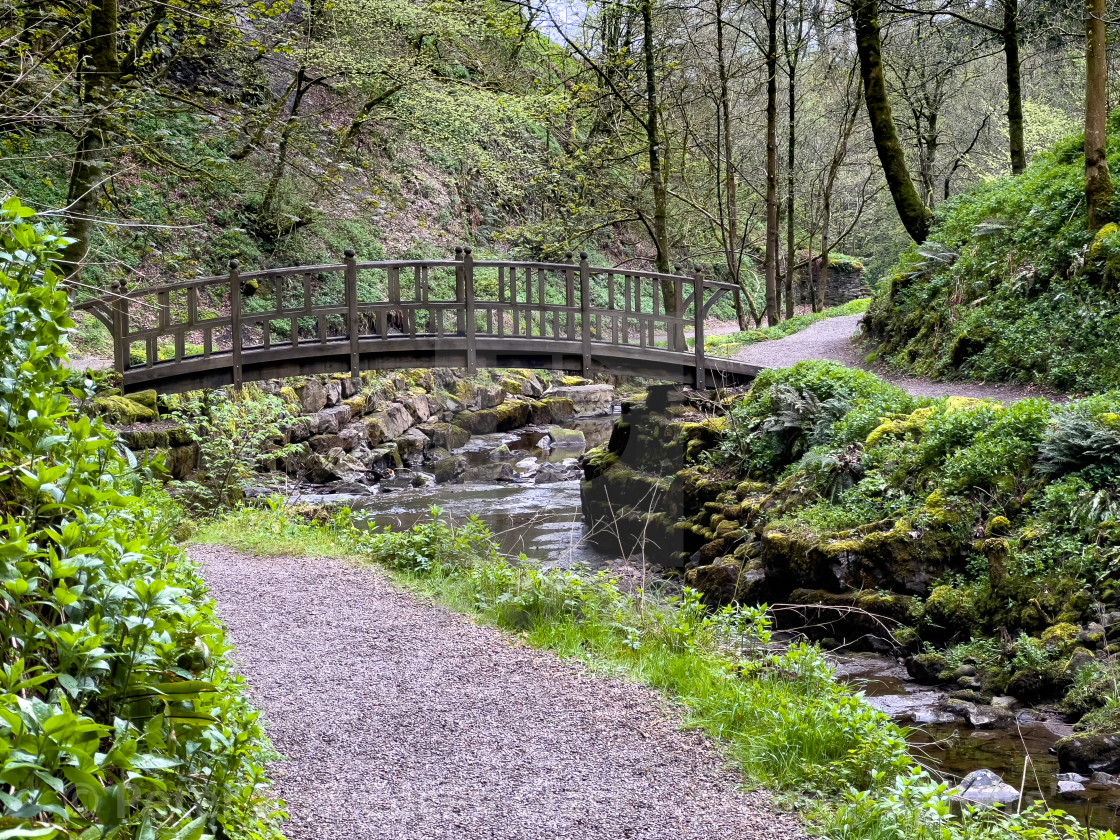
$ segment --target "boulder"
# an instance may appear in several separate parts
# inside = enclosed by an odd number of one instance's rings
[[[989,805],[1004,804],[1018,801],[1020,797],[1019,791],[1002,780],[998,775],[987,769],[981,769],[969,773],[957,788],[951,789],[950,794],[953,801],[974,805]]]
[[[340,434],[325,434],[313,436],[308,442],[312,451],[319,454],[325,454],[336,448],[346,451]]]
[[[518,474],[508,462],[496,462],[478,466],[468,467],[464,475],[464,480],[475,482],[507,482],[516,480]]]
[[[351,421],[351,408],[345,404],[319,411],[311,417],[311,431],[313,435],[337,434]]]
[[[614,387],[610,385],[580,385],[568,386],[562,385],[550,389],[548,395],[554,398],[570,400],[577,415],[584,416],[610,413],[614,399]]]
[[[99,414],[109,422],[122,425],[128,425],[139,422],[153,422],[157,416],[155,410],[146,406],[127,397],[116,395],[95,398],[93,402],[97,409]]]
[[[392,476],[396,468],[401,467],[401,461],[398,449],[395,443],[385,445],[370,449],[362,453],[361,460],[363,467],[370,473],[380,480]]]
[[[557,464],[547,463],[540,464],[533,474],[533,484],[539,484],[555,483],[579,478],[579,472],[565,469]]]
[[[507,395],[505,389],[500,385],[484,385],[478,389],[480,407],[483,409],[494,408],[500,405],[504,402]]]
[[[1056,748],[1060,769],[1064,773],[1072,772],[1088,776],[1098,771],[1111,774],[1120,772],[1120,734],[1098,734],[1094,735],[1075,735],[1057,741]]]
[[[1088,792],[1083,784],[1079,782],[1071,780],[1058,780],[1058,791],[1059,795],[1066,799],[1074,800],[1083,799],[1088,797]]]
[[[431,440],[418,428],[413,427],[407,431],[396,440],[400,456],[403,462],[409,462],[421,460],[425,451],[431,446]]]
[[[345,451],[350,452],[359,446],[364,444],[366,440],[366,436],[364,427],[350,426],[341,430],[338,436],[342,447]]]
[[[567,429],[557,426],[550,426],[548,429],[548,434],[551,441],[551,448],[586,449],[586,439],[583,431],[576,429]]]
[[[493,461],[509,461],[516,460],[521,453],[513,453],[507,444],[502,444],[488,453],[488,458]]]
[[[542,401],[534,400],[528,403],[530,411],[530,424],[537,426],[546,426],[553,423],[553,418],[552,413],[547,404]]]
[[[302,413],[309,414],[317,413],[327,406],[327,392],[325,386],[316,379],[310,379],[294,388]]]
[[[434,447],[450,450],[458,449],[466,444],[471,437],[471,433],[460,426],[442,422],[424,424],[421,429],[430,439]]]
[[[144,462],[150,462],[156,457],[162,455],[164,468],[170,477],[179,480],[185,480],[199,467],[200,457],[200,447],[193,442],[185,445],[145,450],[139,453],[139,461]]]
[[[133,393],[128,395],[128,398],[153,412],[158,412],[157,403],[158,397],[157,392],[153,389],[148,389]]]
[[[289,441],[293,443],[297,443],[308,440],[312,434],[311,418],[307,417],[297,417],[291,422],[288,432]]]
[[[1093,789],[1100,790],[1113,790],[1120,787],[1120,777],[1109,773],[1098,771],[1093,773],[1087,782],[1087,786]]]
[[[427,395],[414,395],[416,396],[398,397],[396,401],[405,407],[411,415],[415,423],[425,423],[431,416],[431,408],[428,402]]]
[[[907,672],[912,679],[919,683],[929,685],[936,684],[942,682],[941,675],[945,669],[946,663],[945,657],[937,653],[924,653],[906,657],[905,664]]]
[[[490,409],[477,411],[464,411],[457,415],[456,423],[473,435],[481,435],[492,434],[497,430],[498,420],[497,413]]]
[[[336,379],[331,379],[324,386],[326,401],[326,406],[337,406],[343,398],[342,387],[341,383]]]
[[[406,408],[398,403],[391,403],[382,411],[369,416],[367,420],[367,436],[371,445],[377,445],[387,441],[395,439],[413,426],[413,418]]]
[[[467,459],[460,455],[452,455],[441,460],[434,465],[434,476],[437,484],[454,483],[462,483],[467,469]]]
[[[686,572],[684,580],[686,584],[701,593],[706,603],[716,606],[723,606],[735,600],[740,570],[739,566],[733,562],[718,562],[712,564],[691,569]]]
[[[551,420],[547,422],[561,423],[571,421],[576,415],[576,409],[571,399],[554,396],[549,396],[540,400],[540,404],[548,413]],[[546,423],[540,423],[541,426]]]

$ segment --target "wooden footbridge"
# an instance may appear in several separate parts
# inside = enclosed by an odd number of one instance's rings
[[[494,368],[538,368],[583,374],[614,373],[690,384],[699,388],[744,382],[756,376],[758,368],[731,360],[704,357],[704,320],[718,301],[741,294],[736,285],[704,279],[700,271],[687,275],[590,266],[585,255],[559,263],[477,260],[468,248],[456,250],[455,260],[395,260],[360,262],[349,249],[342,263],[241,272],[238,262],[231,259],[229,274],[133,290],[117,282],[109,294],[74,305],[104,322],[114,341],[114,365],[123,376],[125,391],[153,388],[164,394],[297,375],[418,367]],[[688,350],[685,333],[692,332],[695,346]]]

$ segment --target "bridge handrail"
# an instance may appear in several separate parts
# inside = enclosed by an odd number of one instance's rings
[[[740,306],[739,286],[702,277],[699,268],[689,275],[620,267],[590,266],[586,254],[568,262],[475,260],[470,248],[456,250],[456,259],[411,259],[358,261],[353,251],[347,251],[345,262],[241,271],[237,260],[231,260],[229,273],[131,290],[119,280],[106,295],[76,303],[74,308],[89,311],[109,328],[114,342],[114,364],[123,374],[136,368],[130,357],[133,344],[144,344],[142,368],[163,365],[161,342],[174,341],[174,364],[193,358],[226,366],[232,357],[233,382],[240,385],[242,355],[286,345],[296,350],[349,342],[352,373],[356,374],[363,341],[461,336],[466,340],[467,368],[473,368],[478,338],[529,339],[554,346],[582,347],[583,370],[591,369],[591,346],[607,344],[659,351],[658,341],[667,342],[668,352],[690,357],[700,384],[704,377],[703,321],[715,303],[731,294]],[[316,304],[312,290],[315,274],[343,274],[345,285],[344,301]],[[454,299],[430,297],[433,268],[455,270]],[[476,269],[499,269],[497,299],[476,297]],[[272,307],[248,311],[242,297],[253,294],[262,282],[272,282]],[[363,300],[371,287],[358,285],[360,272],[383,271],[382,300]],[[691,320],[696,344],[689,353],[683,331]],[[287,304],[293,290],[285,278],[303,276],[294,288],[296,303]],[[593,299],[592,277],[598,284],[598,302]],[[402,295],[402,277],[411,289]],[[667,280],[675,292],[659,285]]]

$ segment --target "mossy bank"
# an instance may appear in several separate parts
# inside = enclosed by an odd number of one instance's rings
[[[788,370],[763,372],[749,392],[715,403],[634,406],[620,422],[610,443],[585,457],[584,510],[590,522],[615,515],[615,531],[660,564],[681,569],[686,583],[700,590],[710,603],[787,604],[773,613],[780,628],[800,629],[828,645],[854,645],[904,656],[915,679],[956,684],[960,700],[983,706],[1008,693],[1027,703],[1055,703],[1087,729],[1116,729],[1116,665],[1120,648],[1120,393],[1107,393],[1059,407],[1035,398],[1010,405],[962,398],[916,399],[874,376],[830,363],[804,363]]]

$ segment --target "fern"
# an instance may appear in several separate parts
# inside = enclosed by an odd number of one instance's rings
[[[1102,469],[1107,471],[1120,470],[1120,431],[1103,426],[1090,416],[1078,411],[1070,411],[1059,415],[1055,426],[1048,437],[1039,445],[1040,456],[1035,469],[1041,474],[1051,476],[1061,476],[1079,472],[1088,468]]]

